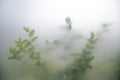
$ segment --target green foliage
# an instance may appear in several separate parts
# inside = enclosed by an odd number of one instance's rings
[[[92,67],[91,65],[91,61],[92,61],[94,57],[92,53],[92,51],[94,48],[95,44],[97,40],[94,33],[92,31],[89,39],[85,47],[81,53],[80,52],[77,56],[73,56],[75,57],[74,63],[72,67],[69,72],[71,73],[66,74],[62,77],[63,79],[61,80],[82,80],[83,77],[87,69],[91,68]],[[29,56],[29,59],[31,59],[35,61],[35,65],[40,66],[41,66],[41,63],[40,52],[36,51],[34,46],[33,43],[37,38],[37,36],[35,36],[35,30],[33,29],[27,28],[29,27],[25,27],[23,28],[26,33],[28,34],[28,38],[20,38],[17,40],[15,42],[16,45],[13,48],[12,45],[9,49],[9,50],[12,55],[12,56],[9,57],[9,59],[13,59],[20,60],[26,57],[25,56],[25,55]],[[47,40],[44,42],[47,44],[49,44],[49,41]]]
[[[9,59],[15,59],[19,60],[25,58],[25,55],[28,55],[30,59],[35,60],[38,66],[39,63],[40,65],[40,53],[39,52],[35,50],[35,48],[33,44],[34,42],[37,38],[37,36],[35,36],[35,30],[33,29],[31,29],[27,27],[23,27],[24,31],[27,33],[29,38],[28,39],[26,38],[19,38],[19,39],[15,41],[15,45],[13,48],[12,45],[9,49],[9,50],[12,55],[12,56],[9,57]]]
[[[70,68],[69,69],[68,71],[63,73],[62,76],[60,74],[60,79],[58,80],[83,80],[83,78],[85,74],[88,69],[92,68],[92,67],[91,63],[94,58],[94,55],[92,54],[93,52],[94,47],[95,49],[95,45],[98,39],[97,40],[96,36],[94,32],[91,32],[90,35],[89,39],[88,39],[86,44],[85,45],[84,49],[80,52],[78,52],[78,54],[74,56],[72,57],[74,57],[74,61],[72,65],[68,67]],[[43,63],[40,57],[40,52],[35,49],[34,43],[38,38],[39,37],[35,36],[35,30],[33,29],[28,28],[30,27],[23,27],[24,31],[28,34],[28,38],[19,38],[19,39],[15,41],[15,46],[11,46],[9,49],[9,50],[12,55],[12,56],[9,57],[9,59],[21,60],[21,59],[25,58],[25,56],[29,57],[28,59],[34,60],[35,61],[35,65],[39,66],[43,65]],[[47,45],[47,47],[45,47],[46,52],[49,52],[51,49],[52,48],[48,46],[52,43],[50,43],[49,40],[45,40],[45,42]],[[71,22],[70,17],[68,17],[65,19],[68,26],[68,29],[72,29],[71,24]],[[54,44],[60,44],[62,45],[59,40],[57,42],[57,40],[52,44],[56,43]],[[52,49],[55,48],[56,48],[53,44]],[[49,71],[48,69],[50,68],[44,68],[47,69]],[[106,26],[104,23],[104,27]]]
[[[76,57],[75,55],[75,59],[71,69],[70,70],[66,75],[67,75],[65,79],[68,78],[70,79],[68,80],[82,80],[87,70],[87,69],[92,68],[91,63],[91,62],[94,58],[93,54],[92,53],[93,48],[94,49],[96,41],[97,43],[97,38],[96,38],[94,33],[92,31],[90,37],[91,38],[89,38],[87,43],[86,44],[85,48],[83,49],[81,53],[79,53]]]

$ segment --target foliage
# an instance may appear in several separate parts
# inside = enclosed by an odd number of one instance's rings
[[[87,43],[85,47],[80,54],[79,52],[77,56],[75,56],[75,59],[71,69],[70,70],[64,77],[64,80],[82,80],[84,76],[84,75],[87,70],[88,69],[92,67],[91,65],[91,61],[95,58],[94,57],[92,53],[93,48],[94,49],[96,41],[97,43],[97,38],[96,38],[94,33],[92,31],[90,37],[91,38],[89,38]]]
[[[38,37],[36,36],[35,35],[35,30],[33,29],[31,29],[27,27],[23,27],[24,31],[28,34],[28,39],[26,38],[19,38],[19,39],[15,41],[15,46],[11,46],[9,49],[9,50],[12,55],[12,56],[9,57],[9,59],[13,59],[20,60],[26,57],[25,56],[25,55],[29,56],[29,58],[36,61],[36,65],[40,65],[41,64],[40,59],[40,52],[35,50],[35,46],[33,44]]]
[[[87,41],[83,50],[79,52],[78,53],[77,55],[73,56],[74,58],[73,64],[70,67],[69,65],[69,69],[68,71],[63,73],[59,80],[83,80],[83,78],[85,75],[85,74],[88,69],[92,68],[92,67],[91,63],[94,58],[93,51],[93,50],[95,47],[95,45],[98,39],[96,38],[102,34],[100,33],[97,37],[94,32],[92,32],[90,33],[90,37]],[[30,27],[23,27],[24,31],[28,34],[28,38],[20,38],[16,41],[15,42],[15,46],[11,46],[9,49],[10,53],[13,55],[9,57],[9,59],[13,59],[20,60],[26,57],[27,55],[28,59],[34,60],[36,62],[35,64],[39,66],[41,65],[41,59],[40,52],[35,48],[34,43],[38,38],[39,37],[35,36],[35,30],[33,29],[28,28]],[[73,29],[72,28],[71,24],[71,20],[68,16],[65,20],[69,30]],[[48,40],[46,40],[47,47],[46,49],[48,53],[51,49],[51,46],[50,49],[48,45],[50,44]],[[107,30],[106,26],[104,23],[103,28],[105,28]],[[59,43],[59,41],[55,41],[54,43]],[[56,48],[57,47],[53,47],[52,49]],[[62,45],[61,42],[60,44]]]

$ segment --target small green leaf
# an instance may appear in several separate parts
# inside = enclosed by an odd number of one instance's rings
[[[36,40],[38,37],[33,37],[31,40],[32,42]]]
[[[22,41],[22,44],[24,44],[28,42],[29,41],[25,39],[25,40]]]
[[[31,37],[35,34],[35,30],[33,28],[29,33],[30,38]]]
[[[14,47],[9,47],[9,51],[14,54],[18,53],[17,52],[17,49]]]
[[[16,42],[16,46],[18,47],[22,47],[22,43],[17,41]]]
[[[87,45],[86,43],[86,48],[93,49],[94,48],[92,44],[88,43]]]
[[[21,60],[22,58],[23,57],[18,54],[14,54],[16,55],[13,55],[13,59]]]
[[[29,48],[28,47],[28,51],[33,51],[34,47],[33,46]]]
[[[11,57],[8,57],[9,60],[13,59],[13,57],[9,56]]]
[[[28,40],[25,45],[25,48],[29,46],[31,44]]]
[[[31,30],[27,27],[24,27],[22,28],[26,31],[24,32],[29,32]]]
[[[32,52],[31,51],[30,58],[33,59],[34,59],[34,54],[36,53]]]

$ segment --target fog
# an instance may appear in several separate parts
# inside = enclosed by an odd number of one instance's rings
[[[34,67],[28,63],[27,62],[28,65],[26,65],[19,63],[20,61],[11,60],[13,61],[8,60],[8,56],[10,55],[9,48],[12,45],[14,45],[14,41],[18,39],[21,36],[26,37],[25,33],[23,30],[23,26],[27,26],[31,28],[36,30],[36,34],[39,38],[35,44],[39,50],[45,49],[44,48],[45,44],[45,40],[49,40],[51,42],[55,40],[59,40],[61,41],[59,45],[54,45],[57,46],[55,50],[53,50],[47,54],[41,54],[43,59],[47,61],[50,66],[50,67],[54,67],[51,70],[53,74],[52,74],[47,77],[55,75],[58,70],[58,72],[62,70],[63,70],[67,67],[72,63],[73,59],[72,55],[77,52],[81,51],[86,43],[86,39],[90,36],[90,32],[95,32],[96,34],[100,32],[104,23],[111,24],[108,28],[109,30],[101,35],[94,51],[95,58],[92,63],[93,64],[93,68],[89,70],[88,71],[86,75],[85,80],[114,80],[116,79],[115,70],[116,65],[114,61],[115,61],[117,55],[120,51],[119,49],[120,45],[120,30],[120,1],[118,0],[0,0],[0,75],[1,79],[0,80],[40,80],[41,72],[40,74],[39,68]],[[71,18],[72,25],[72,29],[69,31],[66,24],[65,20],[66,16]],[[63,47],[67,47],[64,45],[71,46],[71,48],[66,51],[64,51]],[[71,37],[75,39],[71,43]],[[52,80],[52,78],[49,79]]]

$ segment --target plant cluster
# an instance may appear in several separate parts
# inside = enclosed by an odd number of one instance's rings
[[[34,44],[33,44],[38,37],[36,36],[35,35],[35,30],[33,29],[31,29],[27,27],[23,27],[24,31],[28,34],[28,38],[23,39],[25,38],[19,38],[19,39],[15,41],[15,46],[13,47],[12,45],[9,49],[9,50],[12,55],[12,56],[9,57],[9,59],[13,59],[20,60],[26,57],[27,54],[27,58],[29,55],[29,59],[35,60],[36,61],[36,65],[40,65],[41,64],[40,60],[41,62],[40,57],[40,52],[35,50],[35,48]]]
[[[69,65],[69,70],[67,72],[63,73],[63,74],[59,80],[83,80],[83,78],[85,74],[88,69],[92,68],[92,67],[91,63],[94,58],[94,55],[92,54],[93,52],[94,47],[95,49],[95,45],[98,39],[97,38],[94,32],[91,32],[90,34],[90,38],[88,39],[86,44],[83,50],[79,52],[78,53],[77,55],[73,56],[74,58],[73,64],[70,67]],[[12,45],[9,49],[9,50],[12,55],[12,56],[9,57],[9,59],[13,59],[20,60],[24,58],[26,58],[27,55],[28,59],[34,60],[36,65],[42,65],[41,63],[40,52],[37,50],[36,49],[34,45],[34,43],[38,38],[35,34],[35,30],[33,29],[28,28],[30,27],[25,27],[23,28],[26,33],[28,34],[28,38],[19,38],[16,42],[15,40],[15,44],[14,48]],[[68,17],[65,19],[69,30],[71,30],[72,29],[71,22],[70,18]],[[48,43],[48,40],[46,40],[46,43]],[[104,25],[104,29],[106,26],[107,25]]]
[[[94,54],[93,56],[92,52],[93,54],[92,50],[94,49],[95,45],[96,41],[97,43],[97,38],[96,38],[94,33],[92,31],[90,37],[91,38],[89,38],[87,43],[86,44],[85,48],[83,49],[81,53],[77,53],[79,54],[75,56],[74,62],[67,74],[64,74],[63,79],[64,80],[82,80],[84,76],[86,71],[88,70],[86,69],[92,68],[91,63],[91,62],[94,58]]]

